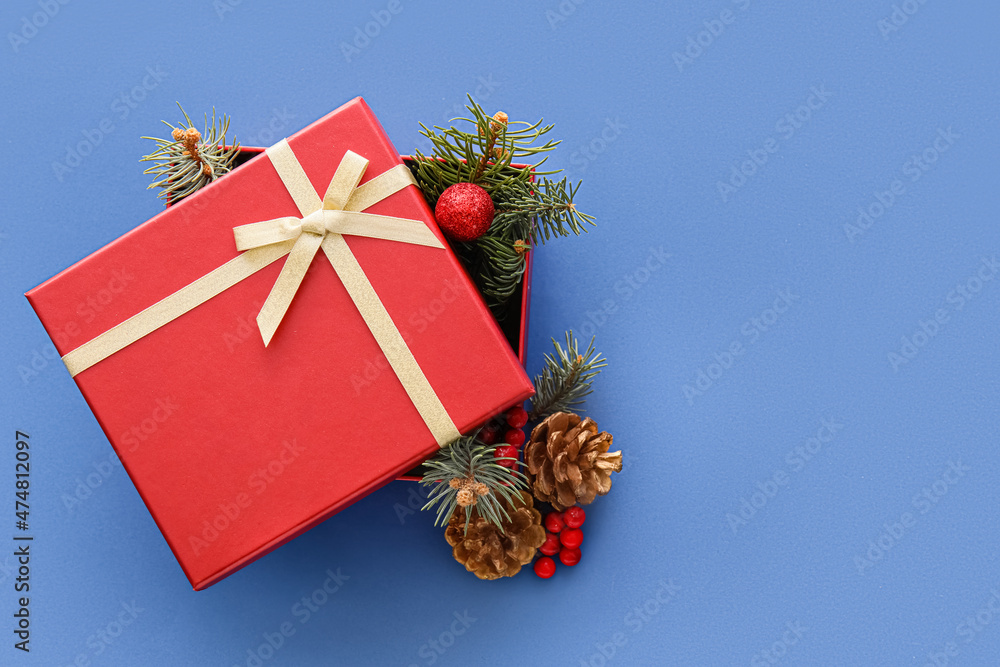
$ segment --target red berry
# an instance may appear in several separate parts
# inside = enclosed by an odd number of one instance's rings
[[[561,514],[557,512],[550,512],[545,518],[545,528],[551,533],[557,534],[561,532],[565,526],[565,524]]]
[[[581,556],[581,550],[578,548],[563,548],[559,553],[559,559],[564,565],[573,566],[580,562]]]
[[[493,221],[495,213],[494,205],[490,196],[482,187],[471,183],[456,183],[445,190],[440,196],[435,206],[435,217],[440,228],[448,237],[460,241],[471,241],[481,236],[488,231]]]
[[[518,429],[522,428],[527,424],[528,418],[528,412],[521,406],[515,406],[508,411],[506,418],[507,423],[510,427]]]
[[[545,556],[536,561],[534,565],[534,570],[537,576],[546,579],[552,577],[556,569],[556,565],[552,558]]]
[[[485,444],[490,445],[495,444],[498,433],[497,429],[493,427],[487,426],[481,429],[479,435],[479,440]]]
[[[561,544],[565,547],[572,549],[576,549],[582,544],[583,538],[583,532],[578,528],[569,528],[562,531],[559,536]]]
[[[517,460],[519,453],[516,447],[508,445],[498,447],[494,450],[495,462],[500,465],[514,470],[518,464]]]
[[[584,523],[586,516],[585,511],[580,506],[573,506],[564,511],[564,519],[567,526],[571,528],[578,528]]]
[[[525,443],[525,435],[524,431],[518,428],[519,429],[510,429],[506,431],[505,440],[508,444],[517,447],[519,447]]]
[[[539,549],[542,553],[548,556],[556,555],[560,551],[561,547],[558,535],[547,532],[545,541]]]

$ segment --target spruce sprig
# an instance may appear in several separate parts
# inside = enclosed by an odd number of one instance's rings
[[[578,343],[571,329],[566,334],[566,345],[565,349],[554,339],[555,354],[544,354],[545,366],[541,374],[536,376],[534,382],[536,393],[532,400],[532,409],[529,414],[529,420],[540,421],[557,412],[578,408],[592,391],[592,381],[607,364],[606,360],[599,352],[595,351],[593,337],[585,352],[581,354],[578,349]]]
[[[421,134],[430,140],[432,147],[430,156],[416,150],[410,167],[431,208],[444,190],[458,182],[473,182],[484,188],[493,200],[496,212],[493,223],[485,235],[469,243],[453,243],[455,250],[473,276],[495,316],[502,321],[508,314],[507,303],[520,284],[524,271],[524,251],[551,238],[585,232],[595,219],[575,209],[574,199],[580,186],[568,183],[568,179],[552,180],[547,177],[560,171],[544,171],[540,167],[560,142],[546,137],[554,126],[510,120],[501,111],[491,117],[469,96],[470,117],[452,119],[458,126],[429,128],[421,123]],[[523,166],[518,162],[539,158],[534,165]]]
[[[527,490],[527,480],[522,472],[499,465],[494,453],[497,446],[486,445],[479,441],[478,433],[458,439],[423,464],[428,469],[421,481],[422,485],[431,487],[427,503],[422,509],[427,510],[437,506],[436,526],[446,524],[459,507],[464,507],[467,531],[474,507],[480,515],[503,531],[504,520],[511,520],[504,504],[512,505],[520,490]]]
[[[149,155],[143,156],[140,160],[155,163],[144,171],[145,174],[153,174],[156,179],[147,188],[161,187],[158,197],[175,201],[192,194],[202,187],[231,171],[239,149],[239,143],[226,147],[226,137],[230,121],[229,116],[223,115],[217,120],[214,107],[211,125],[205,114],[205,132],[201,132],[196,128],[182,106],[178,104],[185,121],[175,126],[166,121],[161,121],[171,129],[171,139],[141,137],[156,142],[158,148]]]

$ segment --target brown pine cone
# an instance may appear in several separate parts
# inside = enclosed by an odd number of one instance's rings
[[[531,494],[521,492],[521,502],[505,506],[512,520],[504,523],[504,533],[496,526],[482,517],[473,509],[467,533],[465,529],[466,517],[465,507],[458,507],[452,516],[445,532],[446,541],[452,546],[455,559],[482,580],[492,580],[517,574],[522,566],[531,562],[537,550],[545,541],[545,530],[541,524],[541,513],[534,508]]]
[[[599,495],[606,495],[612,486],[611,472],[620,472],[622,467],[621,451],[608,452],[613,440],[608,432],[598,432],[597,424],[590,418],[583,419],[575,414],[560,412],[552,415],[535,427],[525,450],[528,480],[536,499],[550,503],[558,512],[576,504],[589,504]]]

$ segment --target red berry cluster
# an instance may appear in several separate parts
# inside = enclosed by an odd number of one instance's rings
[[[500,460],[495,461],[500,465],[513,469],[517,466],[521,447],[525,441],[525,434],[523,428],[527,423],[528,419],[527,412],[520,404],[509,409],[505,414],[501,422],[497,423],[492,422],[483,427],[479,436],[480,440],[489,445],[496,443],[501,431],[505,431],[502,440],[507,444],[497,447],[494,451],[494,456]]]
[[[556,566],[552,556],[558,555],[559,560],[566,566],[574,566],[580,561],[581,555],[580,547],[583,540],[583,534],[581,529],[586,517],[585,511],[580,506],[573,506],[561,513],[553,511],[545,516],[544,523],[546,530],[546,540],[539,549],[544,555],[535,562],[534,571],[539,577],[548,578],[555,574]]]

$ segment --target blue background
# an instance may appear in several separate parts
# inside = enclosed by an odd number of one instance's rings
[[[0,10],[3,44],[4,212],[0,222],[3,383],[3,544],[13,535],[13,430],[26,430],[32,438],[32,653],[13,650],[12,547],[0,549],[3,664],[241,665],[256,651],[265,665],[604,665],[996,665],[1000,660],[997,427],[999,283],[988,264],[1000,249],[997,3],[906,0],[849,3],[512,1],[498,4],[418,2],[319,3],[298,3],[290,10],[257,0],[138,3],[9,0]],[[499,582],[480,582],[455,563],[431,516],[401,512],[412,486],[392,484],[207,591],[194,594],[21,293],[160,211],[138,161],[178,100],[195,116],[215,106],[234,117],[232,133],[246,145],[269,145],[359,94],[367,99],[401,153],[420,146],[417,123],[441,124],[457,113],[466,93],[516,119],[551,121],[564,143],[551,162],[585,181],[577,203],[599,222],[586,237],[553,242],[537,253],[530,341],[530,371],[567,327],[591,334],[610,361],[587,408],[624,451],[625,465],[610,494],[589,507],[583,562],[545,582],[530,574]],[[292,607],[338,569],[349,578],[304,624]],[[99,144],[72,169],[53,168],[68,152],[104,121]],[[258,648],[287,621],[296,630],[275,653]],[[85,500],[66,506],[80,482],[96,472],[101,482]],[[879,215],[858,228],[859,208]]]

